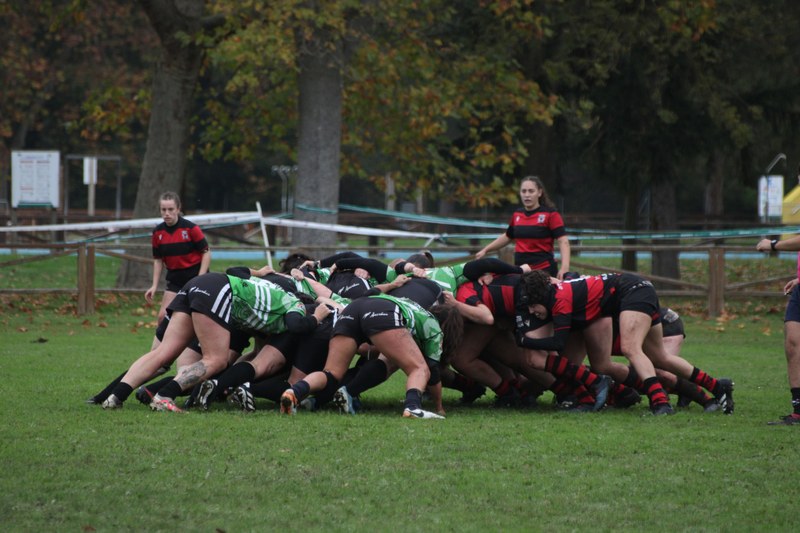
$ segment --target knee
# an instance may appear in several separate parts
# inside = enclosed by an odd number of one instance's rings
[[[784,344],[787,357],[800,357],[800,338],[793,336],[786,336]]]
[[[222,353],[218,354],[212,354],[206,355],[205,353],[201,359],[208,370],[209,374],[212,375],[220,372],[227,367],[228,360],[227,353]]]
[[[641,345],[631,342],[626,342],[623,340],[620,344],[620,349],[623,355],[624,356],[629,359],[644,354]]]

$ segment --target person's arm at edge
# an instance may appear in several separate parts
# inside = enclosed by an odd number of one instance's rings
[[[162,261],[159,257],[159,259],[154,259],[153,264],[153,279],[151,287],[145,292],[145,298],[148,303],[152,303],[155,293],[157,290],[162,270]]]
[[[198,275],[202,275],[208,272],[210,267],[211,259],[211,253],[210,248],[207,248],[205,252],[204,251],[202,255],[199,273]]]
[[[560,258],[560,267],[557,275],[558,279],[563,281],[564,274],[570,270],[571,247],[570,246],[568,237],[565,235],[558,238],[557,241],[559,246]]]
[[[493,241],[487,245],[475,254],[476,259],[479,259],[484,256],[488,253],[503,248],[511,242],[511,239],[504,233],[499,236]]]
[[[759,251],[767,252],[772,251],[800,251],[800,235],[797,235],[784,240],[774,239],[776,240],[763,239],[758,242],[756,248]],[[773,247],[773,242],[775,243]]]

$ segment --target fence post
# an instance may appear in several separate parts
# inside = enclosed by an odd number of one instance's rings
[[[720,248],[715,246],[709,250],[709,277],[708,304],[709,316],[713,318],[719,317],[724,311],[724,294],[726,281],[725,276],[725,253],[724,248]]]
[[[95,293],[94,289],[95,277],[95,246],[81,243],[78,248],[78,315],[94,314],[95,309]]]

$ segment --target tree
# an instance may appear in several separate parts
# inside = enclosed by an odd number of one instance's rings
[[[222,26],[225,17],[218,15],[206,16],[205,0],[138,0],[160,40],[162,54],[156,67],[152,88],[151,110],[146,149],[133,213],[134,217],[146,217],[154,213],[160,194],[167,190],[180,191],[183,183],[189,145],[190,122],[194,115],[193,98],[208,41],[206,37]],[[118,285],[129,287],[145,287],[149,282],[149,270],[132,261],[123,261],[118,277]]]
[[[776,73],[796,71],[796,55],[787,44],[795,32],[768,30],[771,10],[784,12],[787,25],[796,20],[797,8],[786,3],[713,2],[682,0],[660,3],[634,3],[612,0],[597,2],[546,2],[539,4],[542,15],[550,22],[539,61],[533,64],[530,73],[547,90],[560,95],[559,117],[550,133],[558,136],[555,144],[569,148],[558,158],[561,165],[576,163],[625,197],[627,229],[638,229],[638,207],[645,194],[651,200],[647,227],[656,230],[677,229],[678,205],[686,205],[693,183],[715,183],[715,196],[721,196],[720,161],[736,161],[747,150],[757,149],[758,130],[776,132],[764,120],[764,106],[770,94],[766,87],[795,86]],[[677,276],[677,254],[656,254],[653,273]],[[709,180],[706,169],[715,168],[716,177]],[[788,102],[798,98],[781,89]],[[635,265],[629,262],[623,267],[634,269]]]
[[[527,155],[520,139],[521,124],[551,121],[554,99],[541,93],[536,83],[526,79],[518,64],[504,56],[509,48],[540,27],[525,1],[513,10],[473,1],[457,9],[449,2],[357,2],[350,0],[319,3],[285,1],[265,7],[252,6],[253,14],[241,30],[213,53],[213,63],[223,69],[219,93],[225,103],[205,109],[202,140],[197,144],[207,157],[247,160],[266,148],[298,162],[297,218],[332,221],[336,206],[338,178],[331,174],[321,179],[304,169],[323,168],[294,149],[289,140],[296,130],[304,154],[318,156],[322,139],[330,143],[331,153],[340,151],[342,173],[370,180],[382,189],[386,175],[392,175],[401,194],[424,189],[431,195],[484,207],[517,196],[507,185]],[[328,96],[316,99],[325,105],[314,110],[308,106],[324,81]],[[342,118],[319,114],[319,110],[332,111],[342,100]],[[317,136],[315,148],[305,151],[307,131]],[[341,123],[341,144],[333,130]],[[305,119],[308,112],[318,114],[312,122]],[[270,97],[251,97],[267,91]]]
[[[345,57],[342,30],[346,25],[346,2],[341,3],[309,2],[307,22],[296,29],[298,69],[299,116],[297,157],[298,171],[295,193],[294,215],[295,219],[332,224],[336,224],[339,200],[340,158],[342,127],[343,74]],[[332,232],[298,228],[293,233],[299,243],[316,253],[323,247],[334,248],[336,243],[336,234]]]
[[[422,189],[432,198],[443,198],[473,207],[485,207],[516,200],[516,192],[508,186],[528,154],[522,141],[523,125],[552,122],[556,99],[541,90],[537,82],[526,78],[523,70],[510,54],[531,37],[541,35],[541,21],[530,9],[531,1],[497,3],[477,2],[429,2],[423,6],[414,2],[406,2],[381,10],[382,17],[375,16],[374,29],[364,37],[350,69],[346,86],[346,129],[347,169],[382,186],[387,173],[394,178],[398,190],[407,193]]]
[[[43,148],[59,150],[63,153],[121,153],[127,166],[139,165],[140,152],[137,148],[143,137],[140,125],[147,113],[147,98],[136,89],[149,77],[141,66],[155,46],[155,35],[141,30],[142,18],[135,6],[120,0],[99,0],[95,2],[42,0],[38,2],[0,2],[0,22],[5,30],[0,35],[0,83],[3,87],[0,110],[0,186],[8,173],[7,165],[11,150]],[[5,187],[0,187],[0,196],[5,196]]]

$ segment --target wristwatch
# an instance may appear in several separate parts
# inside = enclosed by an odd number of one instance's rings
[[[779,241],[776,239],[774,239],[770,241],[771,250],[776,251],[776,246]]]

